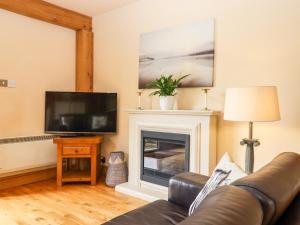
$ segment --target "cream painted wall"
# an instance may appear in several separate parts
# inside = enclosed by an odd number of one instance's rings
[[[138,77],[138,59],[139,37],[140,33],[153,31],[194,21],[214,18],[216,23],[215,32],[216,51],[215,66],[215,87],[209,92],[209,108],[223,111],[224,93],[226,88],[253,85],[274,85],[278,86],[282,119],[280,122],[255,124],[254,136],[261,140],[261,146],[256,149],[256,161],[255,168],[257,169],[268,162],[279,153],[285,151],[294,151],[300,153],[300,87],[300,65],[299,61],[300,49],[300,0],[196,0],[141,0],[127,6],[94,18],[95,46],[95,91],[117,91],[119,95],[119,131],[117,135],[107,136],[104,146],[105,155],[114,150],[128,150],[128,116],[124,110],[136,107],[137,100],[136,96]],[[247,136],[247,123],[224,122],[220,116],[218,128],[218,159],[224,152],[228,151],[240,166],[244,167],[244,147],[239,145],[240,140]],[[203,104],[203,96],[200,89],[181,89],[178,97],[180,109],[201,109]],[[143,102],[146,109],[151,107],[150,97],[144,96]]]
[[[19,15],[6,11],[0,9],[0,24],[1,28],[0,37],[0,79],[12,79],[17,81],[17,88],[0,88],[0,138],[8,137],[38,135],[42,135],[44,128],[44,92],[47,90],[58,90],[73,91],[75,84],[75,36],[74,31]],[[55,147],[50,140],[35,142],[14,144],[0,145],[0,173],[3,172],[25,168],[56,163],[56,154]]]

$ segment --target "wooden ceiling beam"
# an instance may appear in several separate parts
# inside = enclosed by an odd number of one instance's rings
[[[0,0],[0,8],[19,14],[37,19],[57,25],[61,26],[75,30],[92,30],[92,18],[88,16],[66,9],[47,2],[42,0]]]

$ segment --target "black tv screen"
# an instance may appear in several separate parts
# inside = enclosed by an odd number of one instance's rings
[[[92,93],[70,92],[46,92],[45,101],[45,132],[48,133],[72,134],[81,133],[112,133],[116,132],[117,114],[117,93]]]

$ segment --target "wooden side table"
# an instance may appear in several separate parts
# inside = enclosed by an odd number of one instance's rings
[[[61,186],[65,182],[91,182],[91,185],[96,185],[98,175],[100,155],[101,151],[100,146],[103,140],[103,136],[95,136],[91,137],[66,137],[54,138],[53,143],[57,144],[57,185]],[[77,169],[73,169],[63,168],[63,160],[65,159],[70,160],[68,159],[78,159],[83,158],[90,159],[90,168],[83,170]]]

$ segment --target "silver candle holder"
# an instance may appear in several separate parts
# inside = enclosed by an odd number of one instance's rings
[[[138,100],[138,107],[137,108],[138,110],[142,110],[141,103],[141,99],[143,91],[144,90],[139,90],[138,92],[137,90]]]
[[[209,88],[206,88],[202,89],[204,93],[204,106],[203,110],[205,111],[209,111],[207,104],[207,100],[208,92],[210,89]]]

